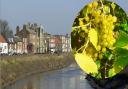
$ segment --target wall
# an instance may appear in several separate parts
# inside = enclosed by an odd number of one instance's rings
[[[8,52],[8,43],[0,43],[0,47],[1,49],[0,54],[7,54]]]

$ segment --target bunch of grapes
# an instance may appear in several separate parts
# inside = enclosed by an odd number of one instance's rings
[[[91,3],[89,3],[86,7],[86,12],[85,16],[78,19],[79,24],[79,28],[81,28],[80,30],[84,31],[88,36],[86,37],[85,38],[85,46],[87,43],[88,38],[89,40],[89,32],[91,30],[95,30],[97,32],[98,40],[97,44],[96,44],[97,46],[96,47],[89,41],[88,45],[86,47],[83,51],[87,51],[85,52],[90,56],[94,58],[92,59],[102,59],[103,57],[103,55],[107,50],[108,49],[112,50],[113,46],[116,41],[116,33],[117,33],[115,29],[115,25],[117,21],[117,17],[111,14],[110,12],[112,8],[111,8],[105,4],[105,6],[102,1],[95,1]],[[93,35],[92,36],[93,38]]]

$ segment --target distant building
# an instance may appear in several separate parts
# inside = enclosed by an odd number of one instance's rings
[[[8,44],[5,39],[1,34],[0,37],[0,54],[7,54],[8,52]]]
[[[21,29],[18,25],[16,28],[16,33],[14,37],[10,38],[9,37],[7,41],[8,43],[8,52],[11,53],[21,53],[19,54],[28,53],[42,53],[57,52],[61,53],[62,52],[70,52],[71,50],[71,36],[69,34],[63,35],[53,35],[49,34],[46,32],[44,32],[44,29],[42,25],[36,23],[32,24],[31,23],[27,23],[26,25],[25,23]]]
[[[50,39],[52,35],[46,32],[43,34],[44,38],[44,45],[45,53],[49,53],[50,49],[49,45],[50,47]]]
[[[66,36],[66,52],[71,52],[71,38],[70,34],[66,34],[65,38]]]
[[[35,23],[33,24],[28,23],[28,24],[23,25],[23,29],[22,27],[21,31],[18,25],[16,29],[16,34],[15,35],[20,37],[23,43],[22,44],[22,49],[25,53],[27,50],[27,53],[44,53],[45,50],[44,47],[45,49],[44,44],[43,31],[43,27],[42,26]]]
[[[15,44],[13,36],[12,38],[8,38],[7,40],[8,46],[8,53],[9,53],[13,54],[15,51]]]
[[[14,48],[14,52],[17,53],[22,54],[23,52],[23,48],[22,47],[23,45],[22,38],[21,38],[18,36],[14,36],[14,43],[15,41]]]
[[[61,42],[60,41],[61,49],[60,47],[62,53],[63,52],[70,52],[71,50],[71,38],[69,34],[65,34],[67,35],[57,35],[55,36],[59,38]]]
[[[65,35],[61,35],[61,39],[62,47],[62,52],[67,52],[67,40]]]
[[[61,49],[61,38],[60,40],[59,36],[56,36],[55,35],[51,36],[51,38],[49,40],[49,50],[52,52],[62,52]]]
[[[49,40],[49,50],[53,51],[62,52],[70,52],[71,50],[71,40],[70,35],[66,34],[68,35],[52,35],[50,39]]]

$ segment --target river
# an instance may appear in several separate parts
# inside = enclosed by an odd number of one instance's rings
[[[45,73],[41,73],[25,77],[25,78],[18,80],[14,83],[13,84],[6,87],[5,89],[92,89],[90,85],[89,85],[87,80],[85,78],[86,74],[84,74],[82,70],[80,70],[78,66],[74,64],[70,65],[69,67],[61,69],[61,70],[52,71]]]

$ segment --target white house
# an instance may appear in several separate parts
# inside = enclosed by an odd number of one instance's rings
[[[2,35],[0,35],[0,54],[8,54],[8,44]]]
[[[0,43],[0,54],[7,54],[8,52],[8,44],[6,43]]]

